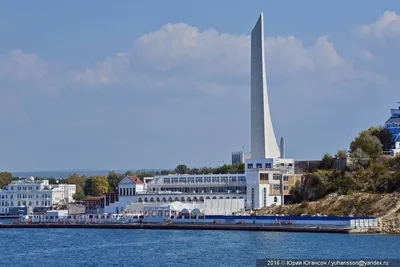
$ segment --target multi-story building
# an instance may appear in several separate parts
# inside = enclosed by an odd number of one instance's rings
[[[391,109],[391,117],[386,121],[385,126],[390,132],[392,135],[395,145],[391,152],[392,156],[395,156],[400,155],[400,105],[398,109]]]
[[[76,185],[68,184],[49,184],[49,180],[36,180],[32,177],[27,179],[13,181],[2,189],[0,192],[0,214],[17,214],[16,210],[23,208],[33,211],[45,210],[51,207],[51,205],[58,204],[61,202],[73,202],[73,196],[76,191]]]
[[[232,165],[235,164],[240,163],[244,163],[245,161],[246,160],[251,158],[251,153],[243,151],[235,151],[237,152],[232,152],[231,161]]]

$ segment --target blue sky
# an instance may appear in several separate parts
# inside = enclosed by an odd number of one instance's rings
[[[326,152],[334,154],[338,149],[347,148],[350,141],[362,130],[370,126],[383,124],[400,98],[399,75],[398,65],[400,61],[400,4],[396,1],[351,1],[341,4],[335,1],[252,1],[250,6],[241,1],[202,1],[195,3],[184,1],[120,1],[116,4],[93,1],[30,1],[22,2],[2,1],[0,5],[0,121],[1,128],[0,149],[0,170],[21,171],[81,169],[121,169],[172,168],[181,163],[196,167],[221,165],[223,161],[230,162],[230,152],[250,146],[249,67],[250,43],[249,34],[262,10],[265,22],[267,79],[272,117],[277,138],[284,136],[286,140],[286,156],[298,159],[319,159]]]

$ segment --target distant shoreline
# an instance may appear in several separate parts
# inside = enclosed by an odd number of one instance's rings
[[[126,171],[137,172],[149,172],[160,171],[162,170],[154,169],[143,169],[133,170],[125,169],[123,170],[81,170],[51,171],[33,171],[15,172],[11,172],[14,178],[15,177],[28,178],[32,176],[34,177],[49,178],[66,178],[70,175],[76,173],[80,175],[92,176],[101,175],[107,175],[109,172],[114,171],[118,173],[125,173]]]

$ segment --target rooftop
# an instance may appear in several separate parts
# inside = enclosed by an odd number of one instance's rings
[[[143,184],[143,181],[139,178],[135,176],[128,176],[128,178],[132,180],[134,183],[139,184]]]
[[[393,117],[389,118],[386,122],[386,124],[393,123],[395,123],[400,124],[400,117]]]
[[[88,197],[82,200],[85,201],[98,201],[104,199],[104,196],[97,196],[93,197]]]

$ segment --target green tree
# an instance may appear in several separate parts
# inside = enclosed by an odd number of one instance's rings
[[[322,159],[320,166],[321,169],[329,170],[332,169],[333,163],[333,158],[330,154],[326,153],[325,153]]]
[[[145,177],[152,177],[157,173],[153,172],[136,172],[135,175],[136,176],[139,178],[143,179]]]
[[[378,137],[371,135],[369,131],[363,131],[351,142],[350,147],[350,153],[354,153],[357,149],[361,149],[362,151],[366,153],[367,156],[373,160],[374,160],[379,156],[382,154],[382,144]]]
[[[12,178],[12,173],[8,172],[0,172],[0,189],[4,187],[4,186],[9,184],[11,182]]]
[[[79,174],[75,173],[73,174],[68,176],[66,180],[66,183],[71,184],[75,184],[76,186],[76,193],[74,197],[74,199],[79,200],[85,197],[85,193],[84,192],[86,180],[86,176],[80,176]]]
[[[298,179],[295,184],[291,189],[290,191],[291,199],[290,203],[299,203],[303,200],[302,195],[302,186],[300,181]]]
[[[114,171],[112,171],[108,173],[107,177],[109,185],[108,191],[111,192],[115,191],[118,186],[118,183],[124,178],[124,174],[120,174]]]
[[[369,161],[370,159],[368,154],[364,152],[361,148],[358,148],[356,149],[350,153],[351,162],[348,164],[351,170],[356,170],[369,167]]]
[[[329,180],[329,172],[325,171],[317,171],[306,176],[304,182],[302,186],[302,199],[304,200],[308,200],[313,201],[321,198],[327,194],[330,187]]]
[[[87,195],[94,196],[99,196],[103,195],[108,191],[109,187],[109,185],[108,180],[106,176],[91,176],[87,181],[87,187],[86,185],[87,191]]]
[[[175,169],[175,172],[179,174],[185,174],[189,173],[190,169],[184,164],[182,164],[178,165]]]
[[[124,173],[124,177],[128,176],[132,176],[134,173],[131,171],[127,171]]]
[[[83,192],[81,193],[75,193],[73,196],[74,199],[79,201],[80,200],[84,199],[86,197],[84,193]]]
[[[389,130],[386,127],[380,126],[376,127],[371,127],[367,130],[369,134],[373,135],[371,136],[376,136],[380,141],[381,142],[383,151],[388,151],[393,148],[395,143],[393,139],[392,135]]]
[[[338,159],[343,159],[347,158],[347,151],[343,149],[339,149],[335,155],[335,158]]]

